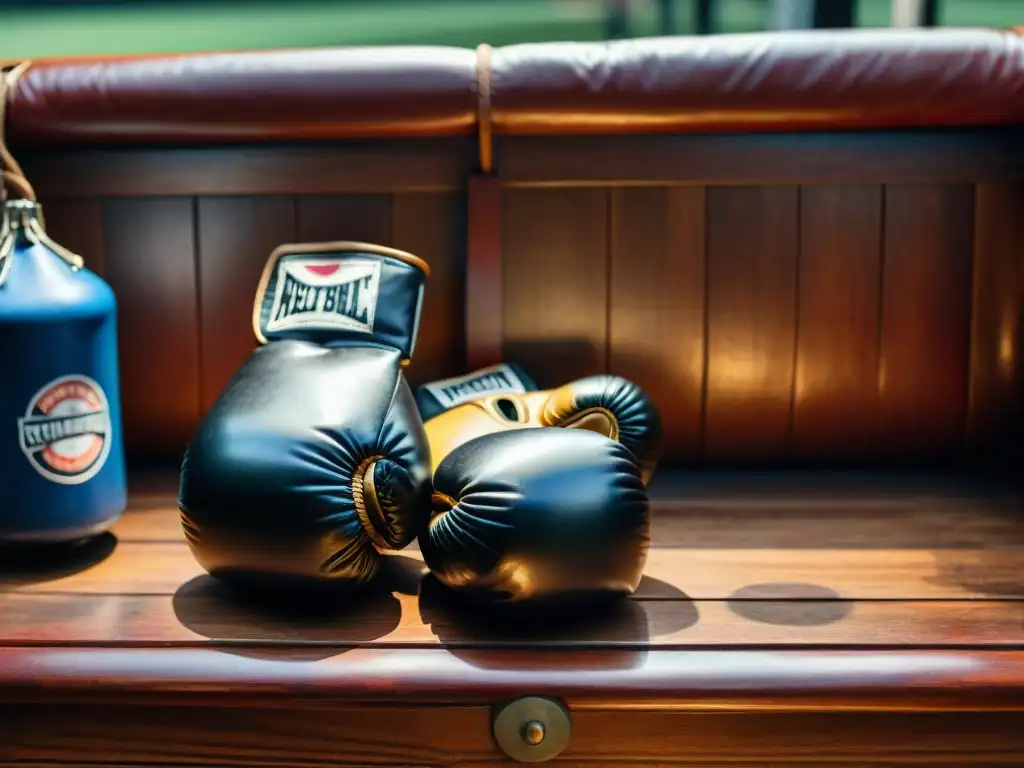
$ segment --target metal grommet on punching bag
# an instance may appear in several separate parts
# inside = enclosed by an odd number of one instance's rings
[[[82,259],[50,239],[44,228],[41,205],[32,198],[4,196],[0,234],[0,545],[64,544],[89,539],[109,529],[119,519],[127,503],[126,479],[121,423],[115,295],[105,281],[84,267]],[[32,190],[15,163],[14,168],[0,137],[6,182],[15,172],[21,184],[12,186],[15,191]]]

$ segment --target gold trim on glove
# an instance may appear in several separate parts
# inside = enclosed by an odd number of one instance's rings
[[[379,503],[374,481],[374,470],[377,461],[384,458],[381,454],[363,459],[353,476],[352,485],[353,502],[364,530],[379,550],[387,550],[392,549],[382,537],[378,531],[387,529],[387,521]]]

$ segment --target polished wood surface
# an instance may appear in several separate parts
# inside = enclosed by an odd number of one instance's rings
[[[837,696],[853,684],[859,664],[872,665],[880,686],[892,686],[896,676],[910,685],[951,685],[1004,670],[1010,686],[1024,686],[1024,569],[1024,496],[1012,490],[966,479],[866,475],[663,473],[653,483],[653,544],[643,582],[633,598],[597,617],[524,626],[462,609],[427,572],[415,547],[388,556],[377,585],[366,593],[328,605],[283,607],[234,595],[203,573],[191,556],[178,524],[174,475],[160,471],[132,477],[132,507],[112,533],[52,559],[6,560],[0,575],[0,691],[25,687],[27,674],[112,676],[103,685],[131,685],[123,676],[139,675],[140,694],[165,672],[198,681],[215,672],[217,655],[240,667],[238,685],[255,684],[269,673],[290,677],[289,666],[245,668],[237,657],[272,663],[279,657],[339,663],[356,649],[383,652],[381,665],[411,653],[398,677],[409,675],[408,685],[424,685],[415,655],[427,652],[426,680],[463,661],[497,672],[512,657],[520,667],[535,652],[537,665],[565,663],[566,686],[575,674],[602,678],[617,669],[642,669],[632,686],[653,685],[657,671],[690,679],[701,669],[693,654],[709,654],[702,687],[708,696],[715,685],[766,688],[775,673],[827,675],[813,683]]]
[[[935,467],[964,460],[1012,467],[1024,375],[1020,363],[1021,248],[1024,218],[1019,130],[1008,129],[807,134],[500,139],[493,178],[471,178],[473,143],[461,140],[279,147],[28,152],[22,161],[42,197],[51,231],[108,279],[120,298],[124,413],[129,454],[178,458],[200,417],[253,346],[249,317],[257,273],[271,248],[287,240],[366,239],[413,251],[432,264],[418,346],[408,373],[413,385],[501,358],[518,360],[543,387],[602,370],[624,375],[649,390],[666,420],[668,464],[918,463]]]
[[[464,289],[466,367],[473,370],[502,362],[503,326],[503,296],[501,230],[502,189],[500,179],[475,173],[468,181],[467,196],[468,219],[467,224],[466,273]]]
[[[969,434],[973,449],[984,461],[1002,460],[1017,453],[1014,449],[1021,425],[1022,401],[1020,348],[1022,341],[1021,291],[1024,286],[1024,215],[1024,183],[980,184],[975,189],[974,260],[971,339],[971,368],[968,413]]]
[[[510,764],[491,735],[495,708],[525,694],[554,697],[572,714],[571,742],[556,762],[565,766],[730,765],[1019,765],[1024,745],[1024,493],[977,476],[801,472],[661,472],[651,486],[654,544],[638,594],[596,617],[509,621],[458,606],[427,572],[415,547],[387,556],[378,584],[360,595],[310,605],[234,595],[202,572],[183,541],[175,500],[176,475],[159,467],[131,475],[131,507],[110,535],[52,557],[5,555],[0,568],[0,766],[307,766],[311,765],[494,766]]]
[[[173,455],[187,445],[200,413],[200,324],[195,247],[195,204],[185,197],[105,200],[102,208],[103,276],[114,289],[118,300],[118,345],[120,358],[121,400],[125,443],[134,456]]]
[[[785,454],[792,408],[796,317],[798,210],[798,189],[793,185],[716,187],[708,190],[707,276],[706,353],[706,392],[703,450],[710,458],[741,459]]]
[[[29,765],[80,764],[82,754],[95,754],[101,744],[105,764],[120,765],[360,766],[373,765],[430,766],[448,765],[499,766],[517,765],[502,754],[491,737],[491,711],[489,707],[452,705],[409,707],[388,704],[371,707],[333,706],[237,709],[222,707],[105,707],[20,705],[0,709],[11,732],[6,744]],[[1019,713],[941,712],[894,716],[886,712],[772,714],[761,712],[627,712],[589,709],[574,711],[570,744],[553,764],[579,768],[596,765],[636,766],[665,765],[845,765],[1019,765],[1024,739],[1019,729],[1024,719]],[[977,740],[969,750],[963,742],[964,733]]]
[[[156,193],[170,196],[387,194],[399,190],[427,192],[451,191],[462,188],[474,161],[472,142],[462,139],[374,141],[321,145],[189,148],[64,150],[18,151],[18,159],[42,201],[54,196],[99,197],[147,196]]]
[[[608,316],[608,372],[642,382],[655,402],[672,404],[662,410],[667,455],[692,456],[699,454],[702,435],[705,352],[707,202],[704,188],[699,186],[617,187],[611,197]]]
[[[617,185],[626,180],[635,185],[657,185],[685,183],[785,184],[790,183],[940,183],[993,182],[1021,177],[1024,161],[1017,149],[1022,131],[1019,127],[950,131],[946,130],[792,133],[782,130],[776,133],[726,133],[689,136],[635,134],[619,136],[499,137],[495,143],[495,165],[502,178],[511,186],[536,187],[546,186]]]
[[[940,455],[955,449],[963,438],[966,418],[970,352],[971,272],[973,188],[965,185],[889,185],[885,191],[882,288],[880,325],[881,331],[878,379],[879,401],[877,438],[885,441],[879,450],[896,458],[907,455]]]
[[[794,409],[791,436],[793,450],[801,455],[844,455],[850,459],[866,459],[874,453],[879,394],[879,312],[883,253],[879,247],[883,230],[883,187],[876,185],[823,184],[801,188],[800,197],[799,270],[793,390],[802,407]],[[860,419],[848,418],[853,411],[860,411]]]

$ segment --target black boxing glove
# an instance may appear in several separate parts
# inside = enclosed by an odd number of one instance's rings
[[[469,598],[491,604],[571,607],[630,595],[639,584],[649,551],[649,505],[640,473],[629,451],[619,442],[587,430],[519,429],[484,435],[461,444],[441,460],[433,478],[433,514],[418,540],[426,565],[441,583]]]
[[[540,390],[517,364],[503,363],[460,376],[424,384],[416,389],[417,404],[425,421],[433,455],[437,461],[463,442],[479,435],[526,427],[556,427],[584,429],[600,433],[620,442],[632,452],[640,468],[645,485],[650,482],[663,452],[663,431],[660,413],[647,393],[633,382],[616,375],[597,375],[581,378],[554,389]]]
[[[254,330],[261,345],[245,361],[203,419],[183,458],[178,501],[185,535],[194,557],[211,575],[231,582],[265,587],[360,586],[374,577],[385,549],[401,549],[412,541],[430,510],[429,448],[414,398],[401,370],[413,353],[428,265],[409,253],[359,242],[283,246],[271,254],[261,280],[254,305]]]

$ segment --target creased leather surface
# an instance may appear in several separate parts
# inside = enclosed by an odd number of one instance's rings
[[[482,62],[488,68],[489,99],[477,99],[478,52],[450,47],[412,46],[298,49],[270,51],[78,58],[35,62],[13,89],[8,132],[15,145],[252,142],[287,140],[470,136],[482,122],[492,121],[494,135],[803,130],[998,125],[1024,122],[1024,41],[1016,29],[883,29],[783,31],[779,32],[639,39],[601,43],[543,43],[496,47]]]
[[[492,56],[491,97],[495,133],[524,135],[745,130],[778,130],[1009,124],[1024,121],[1024,41],[1011,31],[949,28],[821,30],[647,39],[604,43],[526,44],[495,49]]]
[[[90,142],[181,143],[394,137],[435,137],[470,134],[476,125],[475,54],[473,50],[439,47],[361,47],[53,60],[35,62],[17,83],[11,98],[8,130],[13,143],[24,145]]]

